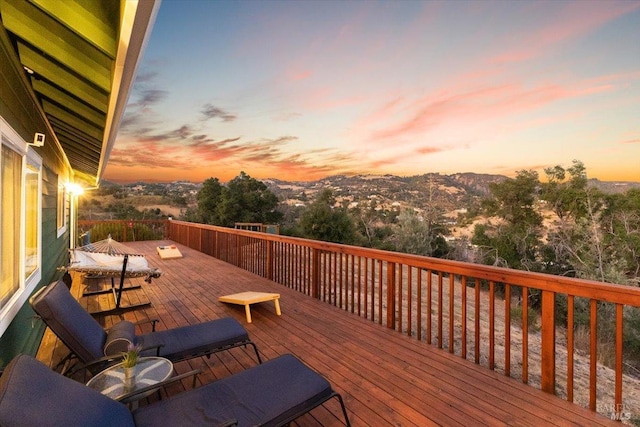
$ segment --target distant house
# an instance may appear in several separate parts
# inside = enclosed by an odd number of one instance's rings
[[[0,366],[4,366],[18,353],[36,354],[44,329],[42,322],[35,322],[27,300],[39,288],[61,277],[57,267],[68,265],[68,251],[76,242],[76,214],[78,189],[99,185],[116,136],[135,74],[159,7],[159,1],[149,0],[138,2],[123,0],[82,2],[33,2],[9,0],[0,2],[0,131],[0,211]]]

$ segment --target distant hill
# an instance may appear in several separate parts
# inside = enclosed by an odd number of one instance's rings
[[[353,207],[374,201],[378,206],[388,209],[392,207],[401,208],[405,207],[423,210],[430,206],[437,206],[444,214],[476,207],[482,199],[490,195],[490,184],[501,182],[509,178],[501,175],[470,173],[459,173],[448,175],[436,173],[429,173],[421,175],[403,177],[392,175],[360,175],[350,176],[340,175],[328,177],[314,181],[288,181],[277,179],[262,180],[285,204],[303,206],[313,200],[315,193],[326,188],[331,189],[339,204]],[[588,184],[608,193],[624,192],[632,188],[640,188],[640,182],[609,182],[591,179]]]
[[[596,188],[605,193],[623,193],[631,189],[640,189],[640,182],[619,182],[601,181],[597,179],[589,179],[589,185]]]
[[[279,198],[288,204],[303,205],[314,199],[315,193],[326,188],[331,189],[338,203],[351,207],[373,203],[384,208],[399,207],[412,207],[420,210],[430,206],[437,206],[444,211],[452,211],[473,206],[482,198],[489,194],[489,183],[505,181],[505,176],[484,174],[464,173],[445,175],[437,173],[405,177],[390,175],[377,175],[333,176],[314,181],[305,182],[274,179],[262,180]]]
[[[475,173],[459,173],[448,175],[437,173],[429,173],[421,175],[403,177],[392,175],[357,175],[353,176],[337,175],[313,181],[288,181],[277,179],[265,179],[261,180],[284,203],[291,206],[304,206],[313,201],[316,193],[326,188],[330,189],[340,205],[351,207],[374,205],[383,209],[413,208],[419,211],[435,207],[442,213],[455,218],[459,212],[476,208],[482,199],[490,194],[490,184],[504,181],[507,176]],[[99,190],[88,197],[96,200],[81,207],[81,214],[91,217],[100,217],[105,208],[117,200],[134,204],[138,210],[159,208],[163,212],[177,217],[181,211],[196,203],[195,197],[202,184],[182,181],[167,183],[150,183],[140,182],[124,184],[103,181]],[[588,184],[608,193],[624,192],[632,188],[640,188],[640,182],[610,182],[591,179]]]

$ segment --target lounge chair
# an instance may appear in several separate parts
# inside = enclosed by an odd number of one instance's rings
[[[51,370],[31,356],[19,355],[11,361],[0,378],[0,425],[5,427],[40,426],[119,426],[214,426],[218,425],[257,426],[280,426],[285,425],[334,397],[339,400],[346,425],[350,425],[344,402],[327,381],[292,355],[284,355],[220,380],[138,408],[130,412],[125,404],[115,401],[84,385]]]
[[[142,335],[135,335],[135,324],[128,321],[120,321],[107,331],[74,299],[65,283],[58,280],[43,288],[31,297],[30,303],[34,311],[71,351],[71,355],[77,357],[81,363],[94,373],[100,371],[122,353],[130,344],[143,346],[142,356],[160,356],[175,362],[201,356],[208,356],[213,353],[235,347],[253,345],[259,364],[261,359],[256,346],[250,339],[244,327],[234,318],[228,317],[162,331],[155,331],[155,321],[153,321],[153,331]]]

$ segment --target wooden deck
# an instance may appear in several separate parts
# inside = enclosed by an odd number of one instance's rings
[[[124,313],[122,317],[132,321],[153,318],[160,319],[159,330],[232,315],[245,326],[264,359],[291,352],[326,377],[343,397],[353,426],[403,426],[458,425],[463,426],[620,425],[587,410],[450,354],[446,351],[408,337],[186,247],[178,245],[184,257],[179,259],[161,260],[156,251],[156,246],[174,244],[168,240],[126,243],[135,251],[146,255],[150,265],[162,269],[163,275],[148,284],[139,278],[126,281],[143,285],[142,290],[125,293],[134,302],[149,299],[152,308]],[[193,369],[202,369],[199,382],[203,384],[240,371],[257,363],[251,349],[238,348],[205,358],[178,363],[175,370],[180,373]],[[217,302],[220,296],[249,290],[279,293],[282,316],[277,316],[272,302],[251,305],[252,323],[246,324],[244,307]],[[292,424],[302,426],[343,426],[339,404],[332,400]],[[63,345],[47,330],[37,357],[52,366],[66,353]],[[87,307],[112,303],[110,296],[80,298]],[[72,291],[79,297],[84,286],[80,275],[75,275]],[[100,319],[106,327],[118,320],[117,315]],[[180,392],[183,387],[177,386],[167,390],[169,394]]]

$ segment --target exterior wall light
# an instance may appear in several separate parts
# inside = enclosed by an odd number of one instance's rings
[[[68,183],[64,185],[66,189],[71,195],[77,196],[82,195],[84,192],[84,188],[80,185],[76,183]]]

